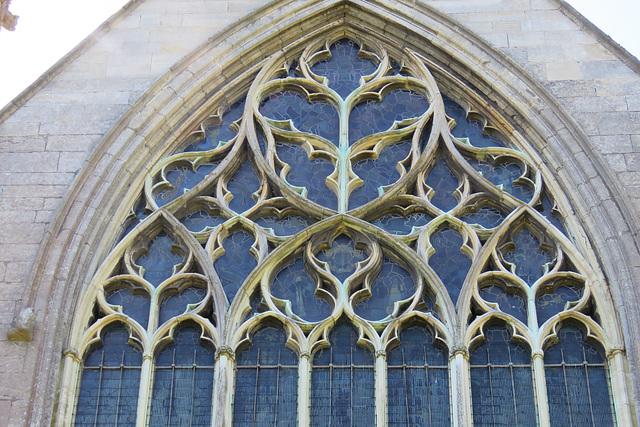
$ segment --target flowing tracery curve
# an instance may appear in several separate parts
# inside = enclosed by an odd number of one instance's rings
[[[374,40],[338,35],[312,43],[293,60],[283,52],[270,57],[241,97],[231,105],[220,105],[168,156],[149,169],[139,207],[131,207],[138,224],[123,239],[97,273],[83,304],[94,308],[90,317],[78,320],[74,334],[81,357],[86,357],[104,325],[119,321],[128,327],[149,361],[183,324],[197,324],[216,350],[219,363],[229,363],[256,330],[273,319],[287,332],[287,347],[296,350],[300,359],[298,411],[302,421],[308,420],[309,359],[329,345],[329,333],[345,322],[358,331],[358,345],[375,354],[375,370],[382,376],[386,351],[394,346],[402,329],[418,319],[428,325],[451,354],[450,369],[459,371],[450,393],[465,394],[462,370],[468,369],[468,351],[484,339],[485,326],[500,322],[534,352],[544,352],[564,321],[574,318],[608,351],[622,342],[614,319],[599,318],[598,306],[611,304],[597,275],[573,244],[537,164],[522,148],[526,141],[499,132],[480,111],[466,111],[459,105],[469,103],[455,90],[443,95],[445,89],[430,72],[431,61],[407,48],[400,57],[391,58],[384,46]],[[107,295],[118,290],[149,299],[147,326],[142,325],[126,304],[110,304]],[[217,387],[229,396],[234,374],[228,369],[215,372]],[[376,384],[376,410],[381,424],[385,422],[385,390]],[[547,417],[544,387],[538,387],[536,400],[542,421]],[[164,302],[170,299],[178,311],[159,323]],[[222,258],[235,252],[226,245],[239,235],[236,258],[224,264]],[[276,283],[280,274],[305,279],[287,286]],[[301,304],[316,300],[324,306],[312,316]],[[148,410],[143,402],[137,409],[138,420],[146,419]],[[143,397],[152,380],[146,375],[139,386]],[[546,295],[554,295],[565,303],[551,307]],[[534,375],[542,375],[534,357],[532,364]],[[356,63],[344,73],[344,62]],[[538,312],[548,317],[539,323]]]

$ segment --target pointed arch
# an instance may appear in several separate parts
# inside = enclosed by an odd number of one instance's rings
[[[581,212],[592,183],[564,172],[561,159],[576,157],[567,153],[573,145],[586,146],[586,139],[572,121],[544,90],[508,59],[444,16],[425,6],[417,6],[419,18],[408,18],[404,2],[395,12],[387,9],[383,2],[322,2],[309,1],[294,5],[277,4],[280,8],[295,12],[295,18],[285,13],[278,17],[278,24],[268,29],[263,20],[273,19],[273,4],[256,14],[256,24],[249,30],[240,23],[228,31],[243,51],[215,47],[216,39],[200,47],[155,84],[135,106],[123,116],[106,137],[94,155],[98,168],[82,172],[53,228],[60,230],[72,230],[71,234],[51,238],[47,245],[58,249],[41,255],[39,262],[42,268],[49,263],[55,264],[60,271],[71,270],[70,275],[61,275],[71,296],[84,293],[79,284],[88,282],[110,249],[120,227],[118,223],[103,224],[104,216],[124,219],[124,208],[133,205],[136,196],[128,188],[142,188],[148,165],[160,162],[209,114],[212,106],[235,102],[264,63],[263,58],[283,49],[285,62],[300,52],[310,39],[363,34],[381,44],[398,57],[406,54],[398,46],[398,41],[418,54],[449,94],[463,98],[486,115],[492,127],[516,141],[516,145],[534,160],[534,171],[527,177],[532,183],[534,195],[541,191],[535,180],[541,175],[549,178],[551,171],[560,171],[554,180],[547,180],[563,211],[567,213],[577,211],[580,215],[567,217],[579,249],[590,262],[601,258],[619,299],[621,292],[630,292],[619,285],[628,278],[625,257],[606,256],[604,241],[600,236],[614,236],[625,224],[625,207],[591,206],[592,210],[614,209],[604,215],[607,221],[595,222]],[[68,214],[85,202],[92,213],[79,221]],[[309,204],[309,216],[319,218],[332,212]],[[490,188],[496,199],[507,205],[514,204],[512,197]],[[70,245],[97,247],[96,253],[92,254],[66,249]],[[578,181],[586,184],[579,187],[581,191],[565,196],[561,190],[569,188]],[[274,37],[276,28],[299,28],[302,33],[282,32],[286,37]],[[477,172],[467,169],[471,181],[482,182]],[[604,292],[603,302],[614,315],[613,305]],[[596,254],[589,248],[584,237],[589,237],[595,242]],[[616,241],[615,249],[623,252],[628,243]],[[602,274],[594,268],[600,288],[604,289]],[[255,148],[259,142],[248,136],[246,144]],[[424,53],[422,40],[430,40],[429,51]],[[105,235],[113,239],[100,245],[96,243]],[[293,190],[286,190],[291,197],[300,196]],[[486,64],[481,70],[474,69],[477,63]],[[407,189],[398,184],[396,194]],[[582,160],[597,165],[598,159]],[[471,84],[478,89],[474,92],[467,89]],[[559,132],[565,128],[573,129],[571,133]],[[35,278],[34,286],[42,279]],[[456,145],[451,139],[445,143]],[[469,43],[456,43],[456,39]],[[632,347],[634,356],[638,348]]]

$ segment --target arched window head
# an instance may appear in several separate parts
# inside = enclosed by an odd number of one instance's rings
[[[145,166],[144,187],[132,188],[134,204],[121,216],[121,239],[102,264],[82,298],[71,341],[82,353],[108,322],[123,322],[139,339],[137,344],[147,357],[137,366],[140,400],[135,413],[136,422],[181,423],[188,417],[194,422],[245,425],[440,425],[547,424],[560,409],[553,378],[570,378],[563,372],[576,368],[568,360],[544,364],[566,340],[558,333],[559,344],[543,347],[559,321],[567,317],[582,318],[608,349],[622,342],[615,316],[599,316],[600,310],[613,310],[585,242],[573,237],[583,235],[557,182],[515,125],[492,106],[505,104],[478,90],[486,85],[467,84],[430,54],[339,25],[288,46],[217,91],[205,90],[208,100],[178,122],[193,124],[172,138],[159,162]],[[564,394],[593,396],[591,420],[602,419],[610,395],[603,361],[580,370],[598,382],[569,382]],[[91,406],[96,424],[100,422],[100,392],[89,392],[85,385],[104,365],[67,368],[70,383],[82,376],[78,413]],[[211,396],[212,415],[205,411],[207,396]],[[186,391],[188,380],[203,386]]]
[[[250,346],[238,354],[235,390],[233,425],[238,426],[297,426],[298,362],[298,355],[286,346],[287,337],[285,332],[277,326],[265,326],[252,335]]]
[[[355,425],[364,426],[375,424],[375,403],[374,358],[370,350],[363,348],[357,344],[359,334],[348,322],[344,321],[337,325],[329,334],[328,341],[329,346],[318,350],[313,356],[311,386],[311,423],[318,426]]]
[[[537,426],[535,399],[532,374],[530,349],[526,346],[513,340],[510,331],[503,325],[487,326],[483,332],[485,341],[472,350],[470,356],[471,388],[473,407],[473,421],[475,426],[515,425],[522,426]]]
[[[388,403],[388,426],[395,426],[419,425],[424,426],[443,426],[450,425],[451,419],[450,397],[448,365],[448,352],[441,342],[436,341],[433,333],[427,328],[421,325],[414,325],[402,330],[399,337],[399,345],[387,353]]]
[[[546,349],[544,359],[547,391],[552,425],[561,426],[615,426],[615,419],[610,392],[606,360],[601,344],[588,339],[583,327],[570,323],[561,327],[557,333],[557,343],[553,344]]]

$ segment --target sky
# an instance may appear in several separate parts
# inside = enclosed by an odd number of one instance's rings
[[[15,31],[0,30],[0,98],[0,108],[8,103],[87,36],[111,15],[119,10],[129,0],[13,0],[9,10],[20,17]],[[570,4],[635,56],[640,58],[640,32],[637,21],[640,16],[640,0],[569,0]]]

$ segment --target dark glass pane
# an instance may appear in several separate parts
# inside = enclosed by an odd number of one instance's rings
[[[507,292],[498,286],[492,285],[484,287],[479,290],[480,295],[485,301],[499,304],[499,307],[502,312],[512,315],[524,323],[527,324],[527,302],[523,296],[513,292]]]
[[[459,184],[457,177],[452,173],[443,159],[440,159],[430,172],[425,182],[428,186],[432,188],[435,193],[430,200],[433,205],[446,212],[447,212],[456,207],[458,203],[458,199],[454,195],[455,190],[458,188]]]
[[[196,170],[182,166],[174,168],[168,171],[165,176],[167,181],[173,186],[173,189],[164,190],[157,194],[155,198],[156,204],[161,207],[181,196],[186,192],[193,188],[215,169],[217,162],[200,165]]]
[[[536,301],[537,316],[539,325],[541,325],[552,316],[564,310],[567,303],[570,302],[577,302],[581,297],[583,291],[581,287],[566,284],[558,287],[556,290],[548,289],[537,296]]]
[[[328,317],[332,311],[332,306],[325,300],[315,296],[316,285],[314,281],[305,270],[302,256],[286,265],[279,271],[275,277],[271,286],[271,293],[277,298],[291,301],[291,308],[294,313],[303,319],[312,322],[319,321]]]
[[[551,417],[551,424],[555,426],[614,426],[614,421],[603,349],[586,343],[584,333],[575,325],[565,325],[558,332],[558,343],[549,347],[545,352],[545,372],[550,413]]]
[[[319,135],[336,145],[339,145],[339,132],[340,126],[338,113],[334,106],[326,102],[309,102],[301,95],[292,91],[285,91],[272,94],[263,100],[260,106],[259,110],[262,115],[273,120],[284,121],[291,120],[298,131]]]
[[[313,358],[311,397],[311,424],[315,426],[371,426],[375,424],[375,394],[373,360],[373,356],[371,352],[356,345],[358,337],[357,331],[345,323],[340,323],[329,335],[330,347],[317,351]]]
[[[392,314],[395,302],[407,299],[415,293],[415,284],[409,272],[391,259],[385,258],[383,265],[379,274],[371,285],[371,290],[372,296],[359,302],[355,305],[354,310],[359,316],[369,320],[381,320]]]
[[[289,165],[291,169],[287,173],[286,179],[289,184],[307,189],[307,198],[323,206],[333,209],[337,209],[337,198],[334,192],[330,190],[326,183],[326,179],[335,169],[333,165],[329,161],[321,159],[309,160],[306,151],[300,146],[291,144],[277,143],[276,147],[278,158]]]
[[[129,332],[123,327],[116,327],[104,333],[101,346],[92,351],[85,360],[78,398],[75,426],[113,425],[122,426],[135,425],[142,355],[138,349],[128,344]]]
[[[316,256],[319,260],[328,263],[332,274],[341,281],[343,281],[355,272],[358,262],[365,260],[367,257],[366,253],[354,247],[354,243],[347,235],[340,235],[334,239],[330,249],[319,252]]]
[[[224,241],[223,246],[225,253],[215,261],[215,267],[230,305],[231,304],[242,283],[255,267],[258,264],[250,253],[250,250],[255,241],[253,237],[242,231],[238,231],[229,235]]]
[[[398,163],[407,157],[411,148],[411,141],[409,140],[385,147],[376,160],[371,159],[359,162],[353,165],[353,172],[363,180],[364,184],[350,193],[349,209],[354,209],[376,198],[380,195],[379,187],[387,186],[394,183],[400,178],[400,174],[397,169]]]
[[[189,231],[194,232],[199,232],[203,231],[206,227],[214,228],[218,225],[224,222],[224,218],[217,216],[212,216],[207,212],[203,210],[197,210],[180,219],[180,221]]]
[[[173,343],[159,353],[156,359],[151,411],[150,425],[185,426],[211,426],[211,406],[213,389],[214,367],[215,359],[213,350],[200,344],[201,331],[194,327],[187,327],[176,332]]]
[[[412,326],[402,331],[400,335],[400,345],[389,352],[387,356],[388,374],[388,413],[390,426],[450,426],[449,388],[448,373],[448,352],[443,348],[435,347],[432,334],[421,326]]]
[[[272,229],[275,234],[279,236],[286,236],[296,234],[311,225],[311,222],[300,216],[292,215],[281,219],[274,217],[264,217],[256,219],[254,222],[263,227]]]
[[[470,143],[474,146],[479,147],[503,147],[506,145],[496,137],[487,135],[483,133],[484,126],[481,121],[468,119],[465,110],[451,99],[444,95],[443,96],[446,114],[456,121],[456,125],[451,132],[456,138],[468,138]]]
[[[433,219],[430,215],[423,213],[415,213],[405,217],[397,214],[392,214],[386,215],[373,222],[373,224],[392,234],[408,234],[412,232],[413,227],[420,227],[425,225]]]
[[[229,204],[230,208],[236,212],[241,213],[249,209],[254,206],[255,202],[252,196],[260,187],[260,182],[253,169],[250,163],[247,161],[240,167],[233,177],[227,184],[228,191],[232,193],[233,198]]]
[[[378,67],[370,61],[365,59],[358,58],[359,46],[353,41],[347,39],[343,39],[333,44],[330,48],[331,58],[314,64],[311,68],[312,72],[316,74],[327,78],[329,87],[334,90],[344,99],[354,90],[359,86],[360,77],[372,74]]]
[[[506,217],[503,213],[494,208],[484,207],[477,212],[466,215],[461,218],[464,221],[469,224],[478,224],[486,229],[490,229],[499,226]]]
[[[161,325],[168,320],[186,312],[188,304],[196,304],[203,300],[206,295],[206,291],[204,289],[192,287],[194,288],[188,288],[176,295],[171,295],[162,301],[159,308],[159,325]]]
[[[145,203],[141,200],[134,206],[134,217],[128,219],[125,227],[120,239],[124,238],[127,235],[140,223],[145,219],[148,215],[145,210]]]
[[[472,400],[474,425],[490,426],[501,425],[536,426],[536,411],[535,407],[532,374],[530,364],[530,350],[521,345],[511,342],[510,332],[505,328],[498,325],[485,329],[486,342],[475,348],[470,355]]]
[[[266,150],[267,140],[265,136],[261,126],[256,122],[255,126],[256,128],[256,133],[258,144],[262,154],[264,155],[266,154]]]
[[[430,241],[436,252],[429,259],[429,264],[438,275],[447,289],[454,303],[456,302],[471,264],[471,260],[459,250],[463,244],[462,236],[455,231],[449,228],[445,228],[430,237]]]
[[[514,163],[504,163],[497,165],[492,165],[486,162],[468,159],[468,163],[484,176],[483,177],[495,185],[500,186],[508,193],[521,200],[527,202],[531,200],[533,193],[530,188],[523,186],[514,184],[515,180],[522,176],[523,171],[521,167]]]
[[[118,289],[107,293],[106,300],[109,304],[122,306],[124,314],[128,315],[139,323],[144,328],[146,328],[148,324],[150,302],[148,296],[142,295],[133,295],[129,289]]]
[[[403,120],[418,117],[428,110],[429,104],[427,100],[421,95],[415,92],[406,90],[396,90],[387,94],[381,102],[370,100],[361,103],[355,106],[352,110],[349,117],[349,141],[350,145],[367,136],[389,130],[396,121],[400,122]]]
[[[239,353],[234,404],[234,426],[295,426],[297,419],[297,399],[298,359],[296,353],[286,347],[287,334],[280,329],[272,326],[267,326],[254,334],[251,340],[251,347]]]
[[[542,199],[542,207],[541,212],[545,218],[561,232],[566,235],[566,231],[564,227],[563,222],[558,213],[553,211],[553,205],[552,201],[546,197]]]
[[[178,265],[183,261],[184,257],[179,254],[170,252],[175,242],[165,232],[161,232],[151,240],[148,246],[148,253],[139,257],[135,261],[136,264],[144,268],[144,277],[147,281],[156,286],[173,275],[173,267]]]
[[[202,140],[197,141],[186,147],[184,151],[204,151],[216,148],[220,142],[227,142],[234,138],[236,134],[236,132],[230,128],[231,124],[241,118],[243,113],[245,101],[244,98],[229,107],[222,112],[221,123],[208,126],[205,130],[205,136]]]
[[[545,264],[549,263],[553,260],[553,256],[547,252],[541,249],[540,242],[534,234],[524,227],[513,238],[516,249],[503,254],[504,260],[516,266],[516,274],[527,283],[531,285],[543,275]]]

